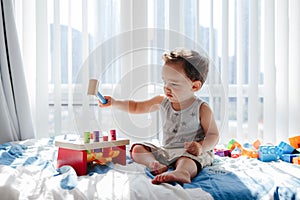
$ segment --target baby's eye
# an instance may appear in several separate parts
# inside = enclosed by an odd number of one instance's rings
[[[174,87],[178,86],[178,84],[173,82],[162,81],[164,82],[162,83],[166,86],[170,86]]]

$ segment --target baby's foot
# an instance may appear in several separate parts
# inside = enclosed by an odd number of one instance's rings
[[[190,183],[191,181],[190,174],[188,172],[182,171],[178,171],[174,170],[176,171],[167,172],[160,174],[156,176],[155,177],[152,181],[153,184],[168,183],[173,182],[186,183]]]
[[[153,175],[157,175],[162,173],[168,170],[168,167],[167,166],[162,164],[157,161],[153,161],[150,165],[149,167],[150,171]]]

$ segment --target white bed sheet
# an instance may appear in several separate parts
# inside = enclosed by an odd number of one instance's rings
[[[114,164],[112,169],[103,174],[94,173],[90,175],[76,177],[74,169],[66,165],[67,172],[60,174],[56,171],[56,164],[57,148],[50,144],[47,138],[42,140],[29,140],[19,143],[28,147],[23,155],[20,156],[9,165],[0,165],[0,199],[51,199],[55,200],[64,199],[126,199],[130,200],[137,199],[151,199],[155,200],[168,199],[213,199],[211,195],[200,188],[184,189],[178,184],[174,186],[166,183],[159,185],[155,185],[151,183],[151,179],[144,173],[144,166],[133,162],[125,166],[117,164]],[[62,183],[67,177],[70,184],[70,188],[66,190],[66,183],[62,188]],[[32,160],[29,165],[22,165],[28,160],[28,156],[31,156]]]

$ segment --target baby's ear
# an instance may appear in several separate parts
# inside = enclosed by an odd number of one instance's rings
[[[195,92],[201,89],[202,85],[201,81],[197,80],[195,81],[193,81],[192,88],[193,91]]]

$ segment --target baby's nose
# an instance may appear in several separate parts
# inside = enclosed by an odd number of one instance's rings
[[[164,87],[165,90],[170,91],[171,90],[169,86],[166,84]]]

